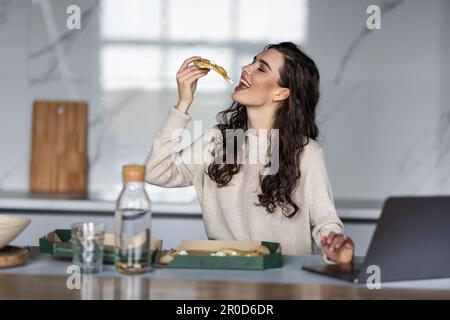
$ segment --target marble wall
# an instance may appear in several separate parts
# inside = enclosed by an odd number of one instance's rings
[[[359,14],[366,6],[367,2],[338,1],[334,2],[314,2],[316,9],[311,8],[310,49],[321,67],[324,87],[320,121],[329,160],[328,164],[337,197],[373,198],[378,199],[394,194],[448,194],[450,190],[450,138],[448,114],[450,110],[447,99],[443,97],[449,89],[448,80],[443,79],[449,66],[444,45],[448,43],[448,22],[450,14],[447,1],[400,1],[378,1],[382,12],[382,30],[370,31],[364,28]],[[346,18],[342,19],[342,12],[346,13]]]
[[[149,149],[153,135],[177,96],[174,75],[183,58],[195,54],[216,57],[230,67],[233,78],[238,79],[241,65],[261,49],[263,43],[286,40],[299,41],[319,65],[322,79],[322,93],[318,121],[335,199],[366,200],[381,200],[392,194],[448,194],[450,190],[450,80],[450,37],[450,3],[445,0],[389,0],[367,1],[345,0],[286,1],[277,5],[253,7],[251,1],[219,1],[217,5],[228,12],[220,18],[202,22],[202,16],[208,12],[199,12],[188,6],[180,10],[197,17],[196,25],[186,26],[185,34],[177,19],[165,20],[160,17],[172,16],[177,10],[177,1],[128,1],[121,20],[112,14],[116,29],[104,29],[110,7],[104,4],[116,0],[0,0],[0,188],[7,190],[27,190],[32,101],[36,99],[83,99],[89,102],[90,111],[89,118],[90,191],[101,197],[114,198],[120,187],[120,166],[127,162],[141,162]],[[215,114],[229,105],[231,89],[218,78],[211,77],[211,81],[204,81],[204,87],[199,86],[198,98],[192,110],[194,119],[203,121],[203,130],[213,124]],[[196,201],[193,188],[171,189],[150,188],[151,196],[158,201]],[[369,31],[365,26],[366,9],[369,4],[378,4],[382,11],[382,30]],[[82,8],[82,29],[69,31],[65,25],[67,16],[65,9],[72,3]],[[192,32],[206,29],[212,31],[202,36],[215,35],[210,39],[190,44]],[[136,38],[126,35],[127,25],[120,25],[128,21],[135,26]],[[149,17],[140,25],[136,13],[148,9]],[[292,6],[292,10],[282,11],[283,6]],[[241,33],[242,20],[248,23]],[[226,24],[228,32],[218,28]]]

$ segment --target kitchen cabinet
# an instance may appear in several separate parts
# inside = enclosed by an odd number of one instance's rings
[[[115,205],[114,201],[94,199],[51,199],[44,197],[40,198],[24,192],[4,192],[0,193],[0,214],[12,214],[26,216],[32,220],[31,225],[12,243],[18,245],[37,245],[40,237],[56,228],[68,229],[74,223],[83,221],[104,222],[107,232],[114,233],[114,215]],[[206,239],[200,208],[197,203],[175,204],[154,202],[152,206],[153,216],[152,227],[153,237],[163,240],[164,248],[176,247],[181,239]],[[377,218],[380,210],[375,208],[368,209],[352,208],[337,208],[338,213],[344,223],[345,230],[352,238],[356,245],[356,255],[365,255],[376,225]]]

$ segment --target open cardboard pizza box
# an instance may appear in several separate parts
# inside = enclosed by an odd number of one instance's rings
[[[49,254],[56,257],[68,258],[72,258],[72,254],[71,231],[70,229],[56,229],[39,239],[39,248],[41,252]],[[115,240],[113,235],[115,234],[105,233],[104,246],[104,263],[113,263],[115,254],[114,249]],[[152,239],[150,245],[150,249],[153,253],[153,259],[157,252],[162,250],[162,240],[156,239]],[[130,242],[130,246],[132,246],[140,243],[141,241],[140,236],[133,240],[135,241]]]
[[[182,240],[179,246],[175,249],[165,252],[159,253],[156,259],[156,267],[183,268],[223,269],[260,269],[277,268],[282,266],[282,262],[281,247],[279,243],[260,241],[237,241],[215,240]],[[260,255],[244,254],[249,253],[261,246],[268,248],[267,253]],[[244,253],[241,255],[228,254],[224,256],[218,255],[219,252],[230,251],[236,251]],[[161,263],[163,257],[172,253],[169,263]]]

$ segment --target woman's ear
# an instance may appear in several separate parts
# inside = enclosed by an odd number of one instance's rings
[[[274,101],[280,101],[284,100],[288,98],[290,94],[290,89],[286,88],[279,88],[276,93],[274,99]]]

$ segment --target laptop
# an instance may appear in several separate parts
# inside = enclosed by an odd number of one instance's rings
[[[382,212],[365,258],[362,263],[302,266],[304,270],[356,283],[366,283],[368,279],[372,282],[377,271],[377,281],[383,282],[440,278],[450,278],[450,196],[425,196],[423,197],[390,197],[385,201]]]

